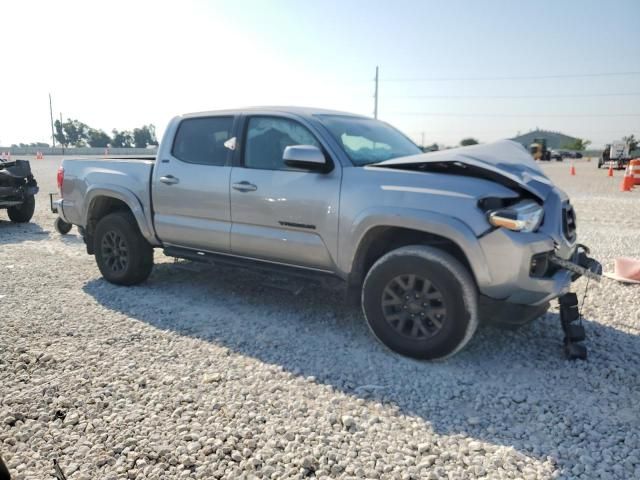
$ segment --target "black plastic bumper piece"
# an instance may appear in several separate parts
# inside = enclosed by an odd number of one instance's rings
[[[586,333],[584,327],[581,322],[579,324],[580,316],[577,294],[570,292],[558,298],[560,310],[560,316],[561,326],[564,333],[564,340],[563,338],[565,356],[571,360],[578,359],[585,360],[587,357],[587,349],[582,343],[586,338]]]

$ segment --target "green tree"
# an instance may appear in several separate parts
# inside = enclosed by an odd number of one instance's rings
[[[623,137],[622,140],[629,144],[629,150],[632,151],[636,150],[638,147],[638,141],[632,133],[631,135]]]
[[[103,148],[107,147],[111,141],[111,137],[106,133],[102,130],[97,129],[89,128],[88,134],[88,138],[87,143],[92,147]]]
[[[475,138],[470,137],[462,140],[461,139],[460,145],[463,146],[468,146],[475,145],[479,143]]]
[[[591,143],[591,141],[583,139],[578,138],[574,140],[575,141],[565,143],[561,148],[571,150],[578,151],[582,151],[586,149]]]
[[[155,126],[152,124],[148,125],[145,125],[140,128],[135,128],[133,131],[133,138],[135,147],[140,148],[145,148],[150,145],[158,145],[155,132]]]
[[[60,120],[56,120],[54,123],[55,134],[54,135],[55,138],[58,143],[66,147],[69,143],[63,129],[63,126]]]
[[[56,132],[54,136],[59,143],[65,146],[71,145],[73,146],[80,147],[85,146],[88,135],[89,127],[85,124],[77,120],[66,119],[68,120],[61,124],[61,122],[57,120],[54,124],[54,128]]]
[[[433,143],[432,145],[424,146],[423,146],[420,148],[424,151],[422,152],[429,152],[438,151],[439,149],[439,147],[437,143]]]
[[[120,131],[113,129],[112,132],[111,146],[118,148],[129,148],[133,146],[133,136],[131,132],[126,130]]]
[[[44,148],[48,148],[49,144],[48,143],[40,142],[32,142],[27,144],[25,143],[19,143],[19,145],[18,146],[22,148],[29,147]]]

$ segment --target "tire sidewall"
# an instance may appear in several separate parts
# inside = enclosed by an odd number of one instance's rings
[[[68,234],[71,230],[73,226],[72,224],[66,222],[59,217],[55,220],[54,227],[55,229],[59,234],[64,235]]]
[[[146,263],[150,260],[145,256],[153,255],[151,247],[146,242],[139,232],[134,217],[125,213],[117,212],[108,215],[101,219],[96,228],[94,240],[94,249],[96,262],[104,278],[110,282],[121,285],[130,285],[141,282],[148,276],[150,269],[146,271]],[[127,267],[122,272],[114,272],[107,264],[102,255],[102,242],[105,235],[111,231],[118,233],[123,239],[127,247],[128,253]]]
[[[33,195],[29,195],[24,197],[24,201],[21,205],[13,207],[9,207],[7,212],[9,217],[12,222],[19,223],[25,223],[30,221],[35,211],[35,198]]]
[[[475,321],[469,308],[462,283],[453,271],[445,265],[452,261],[458,263],[455,259],[444,252],[440,253],[449,257],[445,264],[419,255],[399,254],[384,257],[372,267],[363,284],[362,305],[369,326],[373,333],[382,343],[395,352],[418,359],[434,359],[443,358],[454,353],[465,344],[468,339],[471,322]],[[446,310],[446,318],[440,331],[428,339],[413,339],[401,335],[385,320],[382,307],[382,297],[384,289],[393,278],[405,274],[418,274],[429,280],[441,292]]]

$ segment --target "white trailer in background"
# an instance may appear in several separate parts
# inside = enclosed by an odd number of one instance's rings
[[[630,158],[630,145],[626,142],[621,140],[619,141],[615,141],[608,145],[606,145],[598,164],[598,168],[601,168],[602,166],[615,168],[616,169],[624,169]]]
[[[615,160],[620,159],[629,158],[629,144],[623,141],[616,141],[611,144],[610,151],[610,160]]]

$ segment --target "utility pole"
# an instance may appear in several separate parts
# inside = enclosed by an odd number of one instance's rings
[[[421,147],[425,147],[425,132],[423,132],[425,131],[421,132]]]
[[[379,74],[379,68],[380,67],[376,66],[375,83],[374,104],[374,118],[377,119],[378,117],[378,96]]]
[[[52,108],[52,102],[51,95],[49,92],[50,116],[51,125],[52,145],[54,149],[55,147],[55,143],[54,126]]]
[[[60,121],[61,129],[62,131],[63,117],[62,112],[60,112]],[[64,149],[64,144],[62,144],[62,152],[63,156],[65,152]]]

